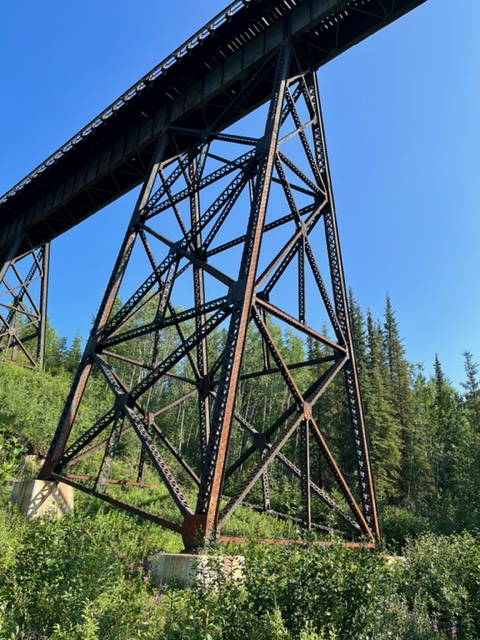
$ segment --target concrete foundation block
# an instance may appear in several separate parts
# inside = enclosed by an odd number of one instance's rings
[[[243,580],[245,561],[243,556],[192,554],[185,554],[159,553],[154,556],[151,567],[151,574],[153,583],[159,585],[174,582],[184,586],[191,586],[195,584],[214,587],[220,579],[224,578],[236,580]]]
[[[21,512],[25,514],[28,518],[32,518],[55,514],[59,519],[66,513],[73,510],[74,504],[74,489],[66,484],[40,480],[32,480],[30,481],[19,481],[14,484],[10,499],[13,504],[17,505]]]

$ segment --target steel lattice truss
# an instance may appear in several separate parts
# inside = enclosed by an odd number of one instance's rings
[[[11,361],[29,368],[42,367],[44,358],[46,323],[46,309],[49,261],[49,242],[41,247],[17,258],[10,259],[8,253],[14,254],[16,249],[15,244],[10,247],[4,261],[0,260],[1,267],[0,272],[0,358]]]
[[[167,128],[159,140],[151,168],[143,186],[63,414],[40,477],[61,480],[181,533],[187,550],[203,544],[211,535],[225,533],[227,522],[239,505],[252,502],[257,509],[281,515],[276,492],[280,471],[297,489],[301,504],[296,514],[285,514],[309,528],[329,529],[328,520],[316,517],[328,507],[346,527],[348,535],[379,541],[375,500],[355,363],[316,77],[300,68],[291,44],[286,44],[253,75],[220,119],[204,131]],[[344,477],[322,432],[319,402],[337,377],[342,379],[352,427],[352,447],[357,465],[357,478]],[[230,122],[246,97],[273,69],[277,69],[262,133],[252,136],[248,120],[224,131],[224,122]],[[165,516],[160,504],[148,506],[133,497],[140,489],[119,489],[118,484],[141,486],[155,475],[162,479],[178,516]],[[86,425],[81,405],[91,379],[105,388],[97,416]],[[135,477],[113,478],[122,447],[139,454]],[[312,462],[320,460],[333,479],[335,499],[313,479]],[[94,478],[73,471],[88,456],[97,461],[98,471]],[[297,357],[291,344],[309,345]],[[175,158],[164,156],[172,145],[179,150]],[[262,393],[262,408],[253,407]]]

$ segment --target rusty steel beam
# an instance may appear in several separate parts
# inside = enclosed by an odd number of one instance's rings
[[[118,508],[120,508],[132,514],[155,523],[163,527],[178,533],[182,533],[182,526],[179,524],[158,516],[138,507],[115,498],[103,492],[98,492],[91,488],[83,485],[76,481],[73,476],[53,474],[51,474],[50,479],[57,482],[61,482],[90,495],[100,499]]]
[[[181,533],[186,549],[194,550],[221,533],[238,506],[258,487],[265,512],[282,518],[282,498],[275,486],[284,481],[296,488],[301,505],[299,515],[283,514],[315,532],[332,530],[321,514],[327,508],[347,529],[344,538],[365,537],[372,545],[380,542],[374,492],[348,316],[347,301],[316,79],[300,67],[296,44],[287,39],[268,62],[274,69],[271,99],[265,125],[256,137],[222,129],[227,113],[218,119],[218,129],[194,130],[167,127],[161,136],[43,468],[40,477],[63,481],[139,515],[145,511],[134,499],[128,503],[108,494],[118,483],[110,478],[120,444],[127,439],[139,462],[136,476],[123,482],[135,486],[161,481],[184,524],[175,525],[152,506],[148,517]],[[322,426],[329,418],[322,414],[321,400],[344,374],[344,399],[350,408],[353,456],[358,463],[359,485],[352,485],[353,469],[342,471]],[[90,426],[74,439],[70,437],[93,371],[106,382],[110,406],[100,407]],[[75,463],[96,452],[103,452],[97,475],[75,483]],[[312,461],[326,460],[325,472],[341,497],[340,503],[312,478]],[[261,412],[250,410],[246,398],[264,385],[276,385],[277,402],[265,395]],[[287,353],[284,340],[292,331],[302,346],[298,356]],[[267,76],[264,65],[245,87],[246,94]],[[188,149],[173,160],[166,154],[170,145],[180,149],[189,139]],[[122,294],[122,282],[133,274],[137,285]],[[259,361],[251,361],[251,344],[257,344]],[[323,273],[317,258],[322,252],[327,268]],[[140,263],[131,259],[135,250],[145,256]],[[196,506],[190,506],[186,496],[194,496]],[[116,305],[119,294],[125,302]]]
[[[159,488],[161,485],[151,485],[145,484],[135,481],[125,480],[110,478],[106,478],[105,481],[106,484],[110,484],[123,486],[147,488]],[[85,480],[94,482],[96,479],[95,477],[83,474],[73,474],[65,473],[64,476],[65,478],[73,480]]]

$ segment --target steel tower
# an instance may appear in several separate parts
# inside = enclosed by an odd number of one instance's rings
[[[244,503],[310,528],[331,531],[333,522],[345,524],[345,536],[379,542],[377,511],[361,402],[316,75],[289,37],[264,60],[214,121],[201,128],[166,126],[159,136],[155,151],[63,413],[40,477],[66,482],[86,492],[148,518],[181,534],[186,549],[195,549],[216,535],[228,540],[230,516]],[[329,420],[321,400],[340,379],[349,418],[356,472],[344,475],[322,428]],[[263,121],[263,131],[256,132],[253,117],[239,119],[256,88],[266,81],[272,83],[268,107],[255,114],[255,123]],[[142,500],[139,488],[154,481],[159,478],[168,491],[170,506]],[[114,478],[118,459],[125,448],[137,454],[138,464],[132,477]],[[82,400],[94,383],[103,389],[94,418],[82,411]],[[277,485],[287,482],[300,498],[294,513],[282,510],[284,502]],[[96,461],[95,476],[73,472],[87,456]],[[319,484],[314,466],[327,470],[331,492]],[[256,394],[264,396],[261,410],[251,410]]]

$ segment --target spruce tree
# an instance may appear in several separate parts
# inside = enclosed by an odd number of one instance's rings
[[[386,362],[387,384],[387,394],[393,410],[396,422],[400,424],[401,451],[401,494],[407,498],[413,490],[408,481],[413,454],[412,445],[412,430],[414,410],[413,405],[413,397],[411,387],[411,366],[407,361],[395,314],[389,297],[387,294],[385,307],[383,329],[383,346]]]
[[[364,315],[359,304],[354,298],[352,289],[350,287],[348,294],[348,298],[352,335],[355,352],[357,367],[361,377],[366,364],[366,347],[365,324]]]
[[[418,514],[423,515],[430,511],[430,506],[436,500],[435,477],[438,466],[438,457],[434,452],[437,432],[436,421],[432,412],[435,405],[435,387],[432,380],[427,380],[421,368],[417,372],[413,386],[413,393],[414,413],[411,434],[410,456],[409,460],[410,464],[407,470],[407,485],[409,489],[408,506]]]
[[[466,376],[466,381],[461,383],[461,385],[465,391],[464,396],[467,414],[467,416],[473,428],[478,432],[480,432],[480,383],[478,377],[478,363],[474,363],[472,353],[466,350],[463,355],[464,357],[464,365]]]
[[[380,502],[388,503],[398,496],[401,450],[401,442],[400,435],[401,427],[395,415],[395,411],[389,396],[387,365],[382,346],[382,331],[380,325],[374,322],[370,310],[367,310],[366,368],[363,385],[366,422],[370,439],[372,460],[377,496]]]
[[[435,394],[432,414],[435,424],[431,453],[434,470],[435,496],[431,503],[433,511],[430,515],[440,532],[449,533],[467,527],[478,526],[476,513],[478,509],[474,505],[478,503],[476,484],[478,451],[478,438],[466,418],[466,414],[462,406],[460,395],[444,374],[437,355],[434,364],[434,376],[433,381]]]

